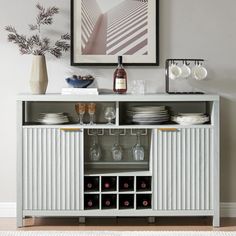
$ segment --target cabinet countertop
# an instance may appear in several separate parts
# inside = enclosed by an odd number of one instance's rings
[[[188,101],[219,101],[220,97],[216,94],[205,94],[197,95],[193,94],[175,95],[171,95],[164,93],[159,93],[155,94],[151,94],[139,95],[127,94],[123,95],[111,94],[88,95],[72,95],[50,94],[39,95],[25,94],[19,94],[17,97],[17,101],[42,101],[67,102],[72,101],[70,102],[85,101],[95,101],[100,102],[104,101],[111,102],[162,102]]]

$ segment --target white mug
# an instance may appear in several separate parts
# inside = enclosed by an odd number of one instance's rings
[[[181,77],[184,78],[188,78],[191,74],[191,70],[188,65],[186,65],[185,61],[181,68],[182,74],[181,72]]]
[[[206,78],[208,74],[207,70],[206,69],[206,68],[199,64],[192,68],[192,73],[193,77],[197,80],[202,80]]]
[[[171,66],[169,68],[169,78],[173,80],[174,80],[180,77],[182,73],[182,71],[180,67],[175,64],[171,64]]]

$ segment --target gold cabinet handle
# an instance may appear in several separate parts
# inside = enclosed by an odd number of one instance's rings
[[[69,131],[74,132],[72,131],[77,132],[75,131],[80,132],[81,132],[81,129],[79,128],[60,128],[61,131]]]
[[[176,128],[158,128],[159,131],[168,132],[175,132],[179,130]]]

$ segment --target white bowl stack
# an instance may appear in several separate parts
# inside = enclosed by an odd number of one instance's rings
[[[208,116],[203,113],[179,113],[178,115],[174,116],[171,117],[171,120],[181,125],[192,125],[203,124],[209,121],[209,116]]]
[[[36,121],[44,124],[59,124],[68,123],[69,121],[69,120],[68,116],[63,113],[40,113],[39,117],[40,118]]]

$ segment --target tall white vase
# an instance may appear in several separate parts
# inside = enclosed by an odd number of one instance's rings
[[[31,73],[30,84],[30,86],[32,94],[45,94],[47,89],[48,81],[47,69],[45,57],[44,55],[34,55],[33,58]]]

